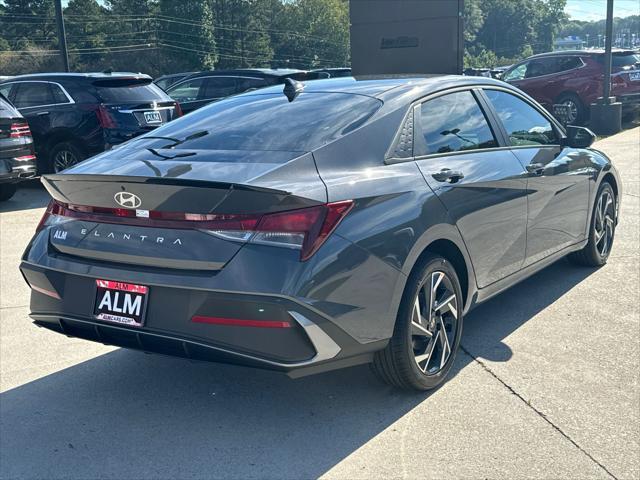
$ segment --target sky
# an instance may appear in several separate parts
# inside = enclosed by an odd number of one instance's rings
[[[606,15],[606,0],[567,0],[567,5],[564,11],[574,20],[588,21],[605,19]],[[632,15],[640,15],[640,0],[614,0],[614,17],[624,17]]]

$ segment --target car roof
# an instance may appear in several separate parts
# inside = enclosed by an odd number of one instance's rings
[[[527,58],[526,60],[536,58],[557,56],[576,55],[586,56],[593,55],[601,55],[605,54],[605,49],[591,49],[589,50],[562,50],[558,51],[548,52],[537,54]],[[636,53],[632,50],[624,49],[619,49],[615,48],[611,50],[613,54],[628,54],[630,55]]]
[[[345,93],[369,96],[385,101],[402,96],[406,96],[408,102],[445,89],[467,86],[498,86],[514,90],[512,86],[496,79],[484,77],[474,77],[459,75],[381,75],[377,76],[355,77],[343,77],[305,81],[301,82],[304,86],[304,93]],[[283,85],[277,85],[247,92],[240,95],[265,95],[282,93]]]
[[[251,69],[240,69],[218,70],[202,71],[193,73],[184,78],[186,79],[196,78],[206,76],[242,76],[251,75],[269,77],[286,77],[284,76],[305,72],[304,70],[290,69],[278,69],[256,68]]]
[[[72,79],[91,79],[114,78],[132,78],[147,79],[151,80],[150,76],[145,74],[128,72],[100,72],[74,73],[54,72],[56,73],[38,73],[21,75],[12,77],[6,80],[12,82],[16,81],[35,80],[48,80],[53,81],[58,80],[62,81]]]

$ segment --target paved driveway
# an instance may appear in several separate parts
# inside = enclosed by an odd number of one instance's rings
[[[625,179],[622,216],[610,262],[600,270],[578,268],[561,261],[474,311],[467,317],[462,347],[452,379],[433,395],[401,393],[377,382],[365,366],[293,381],[278,374],[222,365],[200,364],[112,348],[67,338],[32,326],[27,317],[28,291],[17,269],[20,255],[42,212],[47,196],[37,184],[21,189],[15,199],[0,206],[0,391],[0,477],[5,478],[307,478],[323,476],[327,478],[638,478],[640,474],[640,326],[639,311],[640,127],[596,144],[611,157]]]

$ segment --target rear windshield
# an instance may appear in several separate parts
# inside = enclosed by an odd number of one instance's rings
[[[124,84],[120,86],[96,86],[97,93],[103,102],[109,103],[146,101],[168,101],[169,99],[164,91],[151,82],[142,85],[138,84]]]
[[[231,97],[211,104],[167,125],[156,130],[150,135],[168,137],[183,140],[188,137],[192,138],[181,143],[179,148],[218,150],[253,150],[310,151],[334,140],[354,130],[366,122],[382,105],[381,101],[367,96],[337,93],[318,93],[302,93],[291,102],[282,94],[260,94]]]

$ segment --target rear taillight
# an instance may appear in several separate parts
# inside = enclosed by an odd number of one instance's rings
[[[175,105],[175,117],[177,118],[183,116],[183,112],[181,108],[181,106],[179,102],[176,102]]]
[[[9,137],[12,138],[31,137],[31,132],[28,124],[23,122],[24,123],[11,123]]]
[[[96,111],[96,115],[100,125],[103,128],[116,128],[117,126],[115,121],[108,108],[101,104]]]
[[[20,162],[25,161],[31,161],[36,159],[36,156],[34,155],[23,155],[25,156],[14,157],[13,160],[16,161]]]
[[[188,229],[196,229],[226,240],[240,242],[298,249],[302,261],[307,260],[318,250],[353,207],[354,201],[336,202],[300,209],[261,215],[233,214],[199,214],[172,212],[136,210],[73,205],[67,205],[54,201],[50,203],[37,228],[37,232],[47,226],[56,225],[75,219],[79,219],[101,223],[115,223],[146,227]]]

